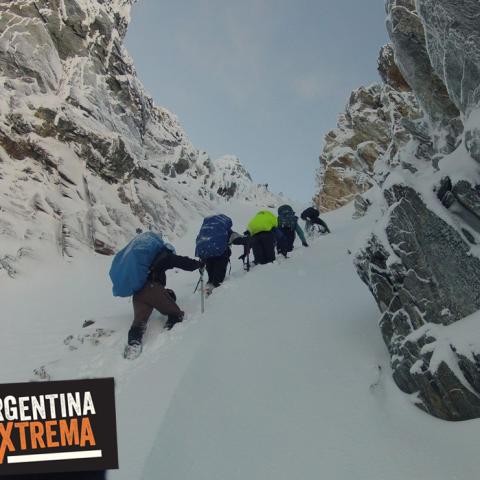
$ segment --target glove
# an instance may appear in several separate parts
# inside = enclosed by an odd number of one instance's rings
[[[241,235],[236,232],[232,232],[229,238],[229,245],[234,244],[237,239],[241,238]]]
[[[199,262],[199,266],[198,268],[200,273],[202,274],[205,270],[205,266],[206,266],[204,261],[199,261],[198,264]]]
[[[308,243],[306,241],[301,244],[305,247],[309,247]]]

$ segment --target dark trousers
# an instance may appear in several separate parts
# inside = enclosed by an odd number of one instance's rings
[[[273,231],[267,232],[261,232],[251,237],[250,245],[254,255],[254,260],[256,264],[266,264],[275,261],[275,239]]]
[[[173,291],[165,288],[161,283],[147,282],[143,289],[133,295],[133,301],[134,319],[128,334],[128,342],[135,340],[141,342],[150,317],[154,309],[167,316],[171,319],[175,318],[179,319],[183,318],[183,313],[175,302],[176,298]]]
[[[225,278],[229,261],[231,254],[231,250],[232,249],[228,248],[223,255],[216,257],[212,257],[206,260],[205,264],[208,275],[208,282],[217,287],[221,285]]]
[[[294,230],[285,227],[283,228],[279,228],[279,233],[277,243],[277,249],[279,253],[285,256],[287,255],[287,253],[292,251],[296,234]]]

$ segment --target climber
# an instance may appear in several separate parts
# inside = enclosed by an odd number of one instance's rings
[[[213,289],[219,287],[224,281],[231,255],[231,245],[245,245],[244,237],[232,230],[232,221],[228,216],[221,214],[207,217],[204,220],[196,240],[196,247],[195,254],[204,262],[208,275],[208,281],[205,288],[205,294],[209,296]]]
[[[285,257],[287,257],[287,253],[292,251],[296,234],[298,235],[304,247],[308,247],[308,244],[305,238],[304,232],[298,223],[298,218],[290,205],[283,205],[278,208],[278,229],[280,234],[277,240],[277,251]]]
[[[330,229],[324,221],[320,219],[318,209],[314,207],[309,207],[302,212],[301,217],[305,222],[305,230],[307,234],[311,235],[313,231],[313,225],[319,225],[322,229],[323,233],[330,233]]]
[[[149,276],[146,284],[141,290],[133,295],[133,301],[134,319],[128,334],[128,345],[134,356],[139,349],[141,353],[143,335],[146,329],[148,321],[153,310],[154,309],[167,316],[165,327],[168,330],[172,329],[175,324],[181,322],[184,317],[184,313],[179,307],[176,302],[176,296],[173,290],[165,288],[167,282],[166,271],[175,268],[187,271],[193,271],[203,268],[203,262],[184,256],[177,256],[175,250],[171,245],[166,244],[165,249],[158,254],[151,266]]]
[[[276,216],[269,211],[259,211],[250,221],[248,225],[248,230],[251,236],[250,241],[250,246],[253,251],[255,264],[266,264],[275,261],[275,235],[277,231],[278,221]]]
[[[150,316],[154,309],[167,316],[165,328],[169,330],[177,323],[182,321],[185,313],[177,306],[175,293],[171,290],[165,288],[167,282],[166,271],[175,268],[190,271],[204,268],[203,262],[183,256],[177,256],[173,246],[163,241],[162,235],[151,232],[144,232],[133,239],[124,249],[117,253],[112,263],[110,274],[113,284],[113,295],[122,297],[133,296],[133,303],[134,319],[128,334],[128,341],[124,354],[125,358],[133,359],[139,356],[142,350],[142,341]]]

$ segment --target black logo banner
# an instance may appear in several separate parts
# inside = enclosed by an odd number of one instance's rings
[[[7,384],[0,384],[0,475],[13,474],[31,474],[118,469],[118,461],[114,385],[114,378]]]

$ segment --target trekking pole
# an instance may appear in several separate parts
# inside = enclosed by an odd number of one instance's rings
[[[200,280],[199,280],[201,288],[201,313],[204,314],[205,308],[205,295],[204,284],[204,280],[203,273],[204,275],[204,271],[202,268],[200,275]]]
[[[194,293],[196,293],[201,282],[202,278],[200,277],[198,281],[194,290]]]

